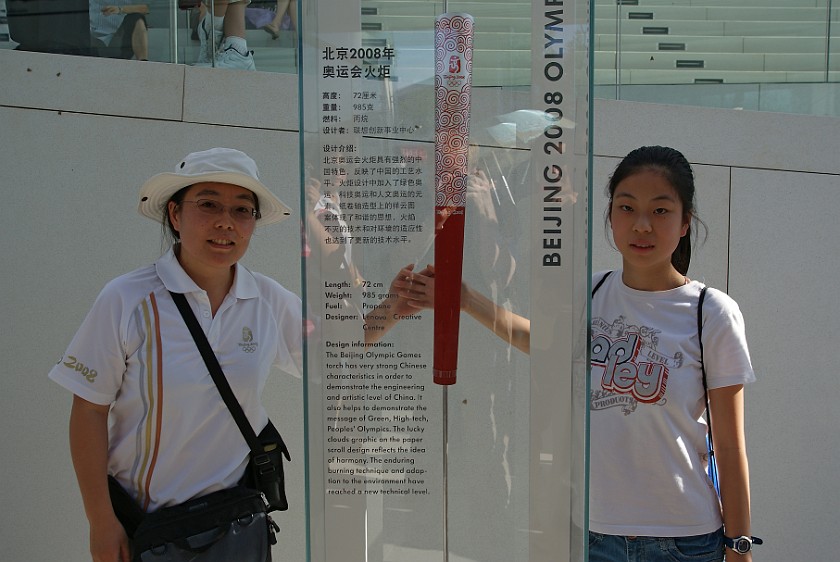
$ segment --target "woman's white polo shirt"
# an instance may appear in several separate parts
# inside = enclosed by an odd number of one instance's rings
[[[235,485],[243,475],[249,449],[221,398],[197,348],[168,291],[185,294],[252,426],[258,433],[268,421],[259,397],[273,365],[298,377],[301,372],[301,299],[273,280],[237,264],[234,285],[213,317],[207,294],[184,272],[171,249],[154,264],[114,279],[104,287],[64,355],[49,374],[50,378],[85,400],[102,405],[111,405],[109,420],[109,471],[149,511]]]

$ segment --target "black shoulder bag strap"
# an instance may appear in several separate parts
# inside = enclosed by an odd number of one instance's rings
[[[595,294],[600,288],[607,279],[613,272],[614,271],[609,271],[604,274],[604,275],[594,287],[591,292],[591,296],[594,297]]]
[[[260,455],[265,454],[257,436],[240,405],[235,397],[212,349],[203,331],[183,294],[169,291],[189,330],[194,339],[212,378],[217,387],[224,402],[230,411],[238,427],[246,441],[255,459]]]
[[[710,460],[710,466],[714,460],[714,452],[711,421],[709,405],[709,399],[707,377],[704,362],[704,358],[702,332],[703,316],[702,310],[707,290],[705,285],[701,290],[699,297],[697,317],[698,333],[700,352],[700,362],[705,401],[706,405],[706,417],[708,433],[708,445]]]

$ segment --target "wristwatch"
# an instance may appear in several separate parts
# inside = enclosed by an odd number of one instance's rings
[[[735,539],[724,536],[724,546],[739,554],[745,554],[751,551],[753,544],[758,545],[764,544],[763,543],[762,539],[754,536],[749,537],[747,536],[740,536]]]

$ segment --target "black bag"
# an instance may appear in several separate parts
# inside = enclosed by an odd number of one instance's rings
[[[122,525],[128,537],[132,538],[141,522],[145,518],[146,514],[137,503],[134,499],[119,483],[113,476],[108,475],[108,485],[111,502],[116,516]]]
[[[232,391],[213,351],[183,294],[169,291],[189,330],[216,385],[223,400],[251,450],[249,465],[246,473],[245,484],[264,493],[269,505],[268,511],[284,511],[288,509],[285,487],[283,464],[283,455],[291,462],[290,455],[282,437],[270,421],[261,431],[259,437],[254,431]]]
[[[132,547],[132,562],[227,562],[231,561],[266,562],[270,560],[270,547],[274,542],[274,525],[266,511],[267,507],[262,495],[258,491],[239,486],[206,495],[175,506],[163,508],[145,516],[134,533]]]
[[[132,544],[132,562],[227,562],[231,560],[254,562],[270,562],[270,546],[276,543],[275,532],[279,529],[267,514],[267,503],[262,492],[241,486],[215,492],[193,500],[146,514],[113,476],[109,475],[108,482],[112,505]]]
[[[285,483],[283,461],[283,456],[290,461],[290,455],[281,435],[270,420],[258,437],[263,453],[257,455],[251,454],[248,467],[243,484],[248,487],[259,490],[264,494],[269,505],[269,511],[288,511],[288,504],[285,492]]]

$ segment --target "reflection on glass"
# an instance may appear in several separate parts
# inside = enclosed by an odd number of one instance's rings
[[[4,0],[0,1],[0,48],[49,53],[79,55],[145,61],[169,62],[220,68],[295,73],[297,64],[297,0],[257,0],[250,3],[221,0],[211,3],[199,0]]]
[[[594,1],[595,92],[597,97],[681,104],[840,116],[840,6],[835,2],[727,2],[709,6],[666,5],[648,0]],[[297,72],[297,0],[256,1],[211,24],[207,21],[207,5],[198,0],[154,0],[135,4],[128,0],[101,1],[57,0],[0,0],[7,8],[8,24],[0,23],[0,48],[56,53],[142,59],[189,64],[215,62],[215,67],[256,69],[262,71],[292,73]],[[530,0],[512,0],[468,6],[483,20],[474,40],[477,56],[474,86],[530,85]],[[366,1],[360,1],[360,30],[366,46],[389,46],[402,49],[402,65],[413,70],[401,77],[403,81],[423,80],[420,41],[429,19],[442,10],[442,2]],[[94,6],[142,5],[148,39],[147,58],[134,32],[136,24],[117,32],[127,14],[113,14],[104,19]],[[222,43],[224,32],[245,39],[242,57]],[[228,9],[222,1],[215,5],[217,19]],[[226,32],[235,20],[240,29]],[[449,9],[460,9],[455,1]]]
[[[90,35],[90,26],[87,0],[5,0],[4,8],[7,16],[8,35],[0,39],[5,39],[3,47],[37,52],[82,55],[93,54]]]
[[[132,0],[89,0],[89,11],[92,48],[101,56],[124,59],[148,60],[148,30],[145,16],[149,13],[149,5],[140,3],[130,3]]]

